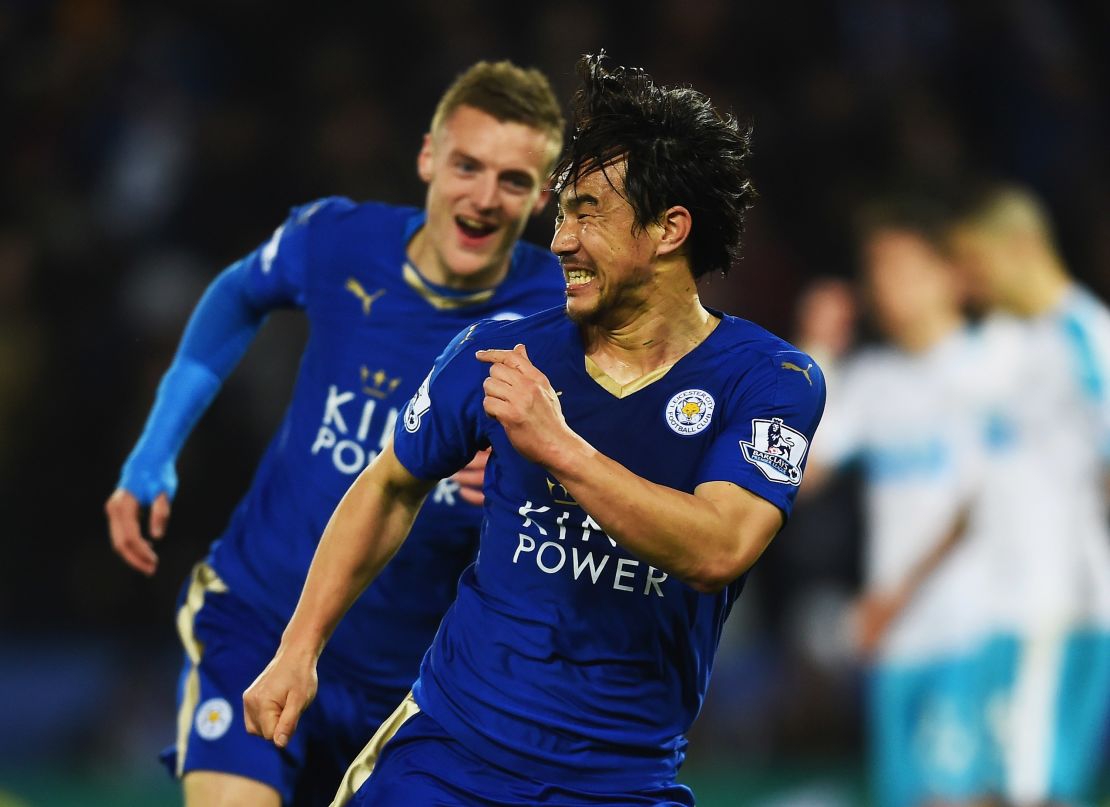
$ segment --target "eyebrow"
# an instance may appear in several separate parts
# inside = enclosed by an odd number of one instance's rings
[[[498,177],[501,180],[510,180],[531,186],[535,185],[536,181],[534,177],[524,170],[513,168],[508,168],[498,171]],[[484,168],[488,168],[488,164],[483,160],[476,156],[456,147],[449,152],[449,159],[460,159],[468,161]]]
[[[534,177],[525,171],[514,169],[507,169],[500,172],[499,177],[503,180],[510,180],[531,187],[535,185],[536,181]]]
[[[464,159],[479,164],[484,164],[482,160],[475,156],[455,146],[448,154],[449,159]]]
[[[591,194],[583,194],[579,195],[569,196],[565,199],[561,198],[558,201],[558,206],[560,210],[577,210],[584,206],[590,206],[597,207],[599,203],[599,199]]]

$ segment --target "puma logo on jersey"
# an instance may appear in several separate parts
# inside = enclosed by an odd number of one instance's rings
[[[786,370],[795,371],[801,373],[806,379],[811,387],[813,384],[809,371],[814,365],[810,362],[805,369],[792,362],[782,362],[781,367]]]
[[[365,315],[369,315],[371,310],[372,304],[385,293],[386,289],[380,289],[372,294],[367,293],[364,288],[357,279],[351,277],[346,282],[345,289],[355,295],[360,300]]]

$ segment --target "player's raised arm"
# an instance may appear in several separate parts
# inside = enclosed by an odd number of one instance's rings
[[[298,605],[286,629],[275,657],[243,695],[245,720],[248,731],[274,741],[280,747],[285,747],[304,709],[311,703],[316,691],[316,661],[343,614],[401,546],[424,499],[435,482],[416,479],[398,462],[391,443],[356,479],[333,512],[314,555]]]

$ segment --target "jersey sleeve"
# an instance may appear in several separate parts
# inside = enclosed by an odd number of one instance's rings
[[[770,502],[789,516],[807,462],[809,449],[825,404],[825,379],[815,362],[800,352],[784,351],[775,354],[745,378],[742,388],[727,402],[723,426],[706,455],[699,470],[697,482],[727,481],[746,489]]]
[[[423,479],[439,479],[449,476],[467,464],[479,450],[489,445],[483,430],[485,416],[482,404],[484,395],[482,384],[487,372],[474,356],[477,346],[473,336],[482,323],[478,323],[459,333],[436,360],[431,370],[397,420],[394,433],[394,450],[400,462],[413,476]]]
[[[328,219],[354,207],[351,201],[341,197],[327,197],[305,205],[292,208],[288,217],[274,232],[268,241],[241,260],[250,280],[248,289],[252,302],[260,308],[305,307],[308,278],[314,259],[312,252],[312,231],[324,225]]]

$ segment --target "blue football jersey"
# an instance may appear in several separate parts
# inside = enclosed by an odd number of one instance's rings
[[[482,385],[490,367],[474,358],[476,349],[526,346],[531,360],[555,387],[568,425],[601,452],[649,481],[687,492],[708,481],[731,481],[790,513],[825,397],[823,376],[811,359],[756,325],[725,315],[706,340],[651,382],[621,388],[586,357],[579,330],[560,307],[511,323],[481,322],[459,335],[442,355],[395,427],[395,450],[402,464],[419,478],[435,479],[455,471],[482,445],[494,448],[485,479],[486,500],[479,558],[463,573],[458,594],[424,660],[414,692],[420,707],[488,761],[526,775],[613,789],[663,785],[673,780],[684,757],[685,734],[701,707],[725,617],[743,586],[742,577],[717,594],[702,594],[635,557],[611,540],[556,479],[515,452],[499,423],[484,414]]]
[[[254,604],[280,631],[295,607],[319,538],[337,503],[357,475],[389,439],[400,410],[413,393],[429,366],[458,331],[479,318],[514,318],[559,304],[566,297],[563,276],[552,254],[525,242],[515,246],[507,279],[493,289],[462,294],[428,283],[406,259],[406,245],[425,220],[423,210],[329,198],[295,209],[269,241],[247,257],[252,301],[263,308],[293,307],[303,309],[309,320],[309,335],[288,409],[224,535],[211,548],[209,562],[232,592]],[[455,595],[458,576],[475,554],[482,510],[462,501],[453,482],[443,480],[429,496],[402,551],[355,604],[327,647],[326,661],[395,693],[387,701],[399,702],[411,686],[442,615]]]

